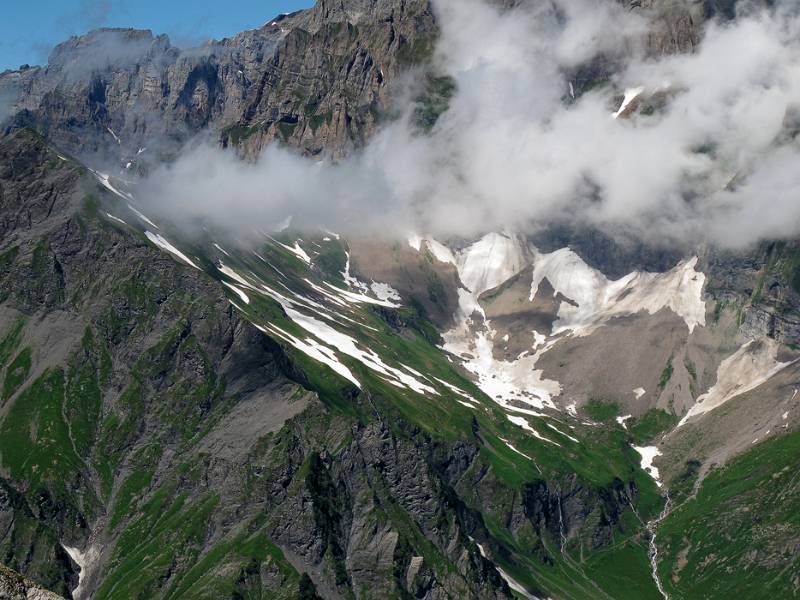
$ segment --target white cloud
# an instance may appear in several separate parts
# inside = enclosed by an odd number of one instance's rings
[[[519,229],[562,218],[666,241],[742,245],[765,237],[797,235],[800,220],[798,145],[776,145],[787,110],[800,96],[800,22],[795,10],[756,11],[728,25],[711,24],[696,53],[648,59],[640,47],[644,21],[609,1],[558,0],[554,8],[523,8],[502,12],[480,0],[436,0],[435,5],[442,31],[435,57],[438,67],[457,82],[457,94],[428,136],[415,134],[409,124],[414,107],[406,106],[402,117],[382,129],[363,150],[336,164],[311,162],[270,146],[255,164],[244,164],[224,152],[200,146],[153,178],[148,190],[176,212],[216,220],[235,228],[273,223],[292,213],[299,225],[323,224],[345,232],[366,229],[400,233],[413,229],[443,235],[470,235],[508,227]],[[601,53],[624,61],[612,85],[590,91],[571,103],[566,102],[570,69]],[[666,105],[651,115],[634,114],[631,119],[612,119],[615,99],[625,87],[645,86],[645,96],[660,93]],[[727,187],[736,175],[737,186]]]

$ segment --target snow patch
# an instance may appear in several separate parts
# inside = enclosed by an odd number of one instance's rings
[[[376,331],[377,329],[364,323],[361,323],[339,312],[332,310],[308,297],[296,293],[283,283],[279,282],[293,297],[291,301],[310,309],[317,314],[328,320],[344,327],[348,326],[340,321],[346,321],[360,327]],[[278,294],[275,291],[262,284],[263,290],[259,289],[259,293],[264,293],[264,289],[268,291],[267,295]]]
[[[532,329],[534,344],[511,361],[494,357],[495,344],[501,342],[479,302],[480,295],[502,284],[532,265],[532,279],[529,301],[534,300],[542,282],[546,279],[556,292],[570,301],[561,303],[550,335],[555,336],[565,332],[577,336],[585,336],[615,317],[645,312],[651,314],[667,308],[683,319],[691,333],[696,325],[705,325],[705,304],[702,298],[705,275],[695,270],[698,261],[696,257],[683,261],[666,273],[633,272],[615,281],[589,266],[571,249],[565,248],[549,253],[540,253],[517,235],[491,232],[453,256],[463,288],[458,289],[458,308],[455,315],[456,326],[443,334],[443,349],[460,358],[464,367],[476,376],[478,387],[508,411],[540,416],[534,409],[556,408],[553,398],[562,392],[559,382],[545,379],[542,371],[535,368],[540,357],[557,343],[557,339]],[[431,242],[425,237],[414,235],[409,238],[409,246],[418,249]],[[645,392],[642,387],[633,391],[639,399]],[[574,403],[566,410],[574,415],[577,411]]]
[[[539,412],[517,406],[513,402],[529,405],[534,409],[555,408],[552,398],[560,393],[560,386],[558,382],[544,379],[542,371],[535,368],[536,363],[547,347],[532,355],[522,357],[514,361],[498,360],[493,355],[493,331],[481,331],[473,338],[451,332],[443,336],[446,342],[444,349],[462,357],[465,369],[476,375],[478,387],[498,404],[509,410],[540,416]]]
[[[528,600],[540,600],[531,594],[519,583],[500,567],[495,565],[495,567],[500,575],[506,582],[508,584],[509,588],[521,595]]]
[[[193,261],[174,246],[165,238],[159,234],[155,234],[146,229],[145,235],[152,243],[172,254],[193,268],[200,270],[200,267],[196,265]]]
[[[400,302],[401,298],[399,292],[390,285],[386,283],[372,282],[370,288],[375,296],[380,300],[385,302],[394,301]]]
[[[701,395],[679,423],[679,428],[691,418],[708,412],[720,406],[735,397],[758,387],[786,367],[796,361],[782,363],[777,361],[778,343],[773,339],[764,337],[757,340],[750,340],[731,356],[722,361],[717,370],[717,381],[707,392]]]
[[[224,254],[229,257],[231,256],[227,251],[218,244],[216,242],[212,244],[216,249]]]
[[[456,260],[451,250],[439,242],[431,238],[427,238],[426,243],[428,248],[432,254],[439,262],[452,264],[456,265]]]
[[[257,252],[253,251],[253,254],[273,270],[284,279],[288,279],[285,274],[276,267]]]
[[[459,253],[456,262],[461,281],[476,299],[484,292],[503,283],[524,269],[527,264],[525,248],[521,242],[514,236],[495,233],[490,233]]]
[[[534,350],[539,348],[545,345],[547,339],[545,335],[538,332],[535,330],[531,330],[534,337],[534,341],[533,348]]]
[[[517,425],[521,427],[530,433],[536,438],[543,441],[553,444],[557,446],[562,446],[558,443],[545,437],[536,431],[529,423],[526,419],[517,416],[507,415],[508,420]]]
[[[347,307],[348,303],[344,299],[337,295],[316,284],[305,277],[304,281],[310,285],[312,289],[316,291],[335,304],[343,307]]]
[[[473,403],[478,405],[478,402],[474,398],[464,391],[448,382],[444,380],[437,377],[433,377],[436,381],[451,391]]]
[[[572,436],[567,434],[560,430],[555,426],[550,423],[546,423],[547,427],[555,431],[559,434],[567,438],[576,443],[580,443],[580,441],[576,438]]]
[[[343,300],[358,303],[368,303],[392,308],[396,308],[400,306],[399,304],[386,300],[377,299],[361,294],[342,289],[324,281],[325,285],[339,295]]]
[[[552,400],[553,396],[560,394],[560,383],[542,378],[542,371],[535,368],[538,358],[551,347],[545,344],[532,355],[526,350],[513,361],[497,360],[493,355],[495,333],[478,301],[480,294],[501,284],[521,271],[526,265],[527,249],[516,236],[493,233],[485,236],[460,252],[456,258],[456,264],[461,281],[465,287],[458,290],[459,304],[455,318],[456,326],[443,334],[444,344],[443,348],[462,359],[464,368],[476,375],[478,387],[496,402],[508,410],[539,416],[537,412],[517,406],[522,403],[536,409],[547,407],[556,408]]]
[[[63,548],[79,568],[78,583],[77,587],[72,590],[72,597],[76,600],[83,600],[86,593],[85,587],[87,583],[87,576],[94,568],[96,562],[100,554],[99,548],[91,544],[87,549],[83,551],[77,548],[61,544]]]
[[[399,363],[401,367],[405,369],[412,374],[427,380],[427,377],[415,369],[409,366],[402,363]]]
[[[627,428],[626,421],[631,418],[633,417],[629,414],[629,415],[620,416],[616,417],[616,422],[622,426],[623,428],[627,430]]]
[[[419,252],[425,246],[431,253],[437,261],[444,263],[456,264],[456,259],[453,253],[448,247],[429,236],[421,236],[417,234],[411,234],[407,239],[409,246]]]
[[[702,299],[702,290],[705,280],[704,274],[695,270],[697,256],[682,262],[666,273],[633,272],[615,281],[608,280],[602,273],[591,267],[569,248],[564,248],[548,254],[537,254],[534,260],[533,278],[529,300],[533,300],[542,281],[547,279],[556,293],[563,295],[574,303],[562,302],[559,308],[558,319],[553,325],[552,335],[567,331],[579,336],[587,335],[614,317],[634,314],[644,311],[652,315],[664,308],[670,309],[684,320],[691,333],[696,325],[705,325],[705,303]]]
[[[107,127],[108,132],[111,134],[114,139],[118,144],[119,145],[121,144],[121,140],[113,130],[109,127]]]
[[[533,459],[519,450],[510,443],[507,439],[503,438],[499,438],[500,440],[504,442],[506,446],[516,453],[530,460],[534,460]]]
[[[616,112],[612,114],[612,118],[616,119],[623,114],[630,104],[640,95],[644,92],[644,87],[636,87],[634,88],[630,88],[625,90],[623,100],[620,106]]]
[[[111,219],[117,222],[126,225],[128,224],[123,220],[111,214],[106,212],[106,216]]]
[[[532,595],[520,584],[501,568],[496,565],[494,565],[500,575],[506,582],[510,588],[528,600],[539,600],[538,598]],[[490,560],[483,546],[477,542],[469,535],[469,540],[476,544],[482,557],[488,560]]]
[[[131,194],[122,191],[116,188],[110,181],[110,175],[100,172],[89,169],[95,176],[101,184],[114,194],[123,199],[128,200],[132,200],[133,198]]]
[[[350,381],[360,389],[361,385],[346,365],[342,364],[331,349],[321,344],[309,337],[304,340],[298,339],[276,325],[272,324],[268,324],[265,328],[258,325],[254,325],[264,333],[273,334],[287,342],[314,360],[326,365],[343,377]]]
[[[662,454],[656,446],[643,447],[633,446],[634,449],[640,454],[641,458],[640,464],[642,469],[648,473],[654,480],[658,487],[662,487],[659,470],[653,464],[654,459]]]
[[[250,300],[246,293],[242,290],[236,286],[225,281],[222,281],[223,285],[224,285],[236,293],[241,299],[245,304],[249,304]]]
[[[235,308],[241,312],[246,315],[247,311],[242,307],[238,304],[232,300],[228,299],[229,303]]]
[[[355,288],[364,292],[369,291],[369,286],[365,283],[361,281],[351,273],[351,259],[349,251],[346,251],[346,259],[345,270],[340,273],[348,287]]]
[[[355,339],[334,329],[328,325],[313,318],[294,311],[286,310],[287,314],[299,325],[324,342],[332,346],[342,353],[358,360],[372,370],[384,376],[388,382],[401,387],[407,387],[420,394],[430,393],[438,396],[436,390],[400,370],[389,366],[371,349],[363,350],[359,348]]]
[[[363,350],[359,347],[357,340],[310,316],[302,313],[295,308],[295,302],[278,293],[262,284],[267,294],[280,303],[289,318],[299,326],[310,333],[322,342],[331,346],[341,353],[354,358],[383,377],[387,382],[400,388],[408,388],[420,394],[428,394],[439,395],[438,391],[409,374],[399,369],[387,365],[378,354],[371,349]]]
[[[299,241],[295,241],[294,245],[292,249],[296,256],[308,264],[312,263],[309,255],[303,250],[299,244]]]
[[[138,217],[144,222],[149,225],[156,229],[160,229],[158,225],[156,224],[141,212],[133,206],[131,204],[127,204],[127,207]]]
[[[294,245],[290,246],[282,243],[269,236],[268,237],[274,242],[288,251],[307,264],[311,264],[311,259],[307,253],[301,248],[298,241],[295,241]]]
[[[227,266],[220,260],[217,266],[218,271],[219,271],[228,277],[247,288],[254,289],[252,290],[258,291],[257,288],[237,272],[231,268]]]

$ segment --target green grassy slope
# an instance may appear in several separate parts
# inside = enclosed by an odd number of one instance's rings
[[[800,472],[797,462],[800,452],[800,432],[760,442],[746,453],[733,459],[722,468],[712,471],[704,480],[696,496],[674,509],[659,529],[659,547],[662,554],[659,571],[673,598],[720,598],[739,597],[757,599],[792,598],[800,594]]]

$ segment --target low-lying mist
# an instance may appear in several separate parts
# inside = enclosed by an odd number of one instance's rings
[[[797,236],[800,230],[800,147],[794,138],[795,111],[800,102],[800,15],[790,1],[750,12],[729,23],[710,22],[695,53],[649,57],[642,42],[650,26],[644,13],[631,13],[612,1],[557,0],[544,7],[500,10],[481,0],[434,0],[441,31],[433,67],[456,82],[456,93],[430,132],[422,133],[414,125],[413,93],[399,94],[398,117],[385,125],[363,149],[338,162],[308,160],[271,144],[254,163],[241,161],[234,154],[205,143],[196,144],[171,165],[160,167],[143,185],[138,197],[176,222],[208,221],[236,232],[270,227],[291,216],[296,227],[324,227],[347,233],[401,236],[413,231],[444,237],[467,237],[497,229],[530,230],[552,221],[568,222],[657,243],[691,245],[709,242],[726,247],[741,247],[766,238]],[[606,83],[577,94],[570,74],[597,57],[617,66]],[[628,111],[614,118],[625,89],[642,88]]]

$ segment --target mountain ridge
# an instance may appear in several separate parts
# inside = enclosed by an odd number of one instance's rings
[[[797,528],[791,518],[797,503],[791,463],[796,440],[800,289],[798,241],[765,242],[751,250],[667,249],[570,224],[532,233],[488,232],[473,239],[440,240],[420,234],[389,241],[282,227],[241,237],[210,226],[195,235],[140,203],[137,178],[180,151],[193,135],[209,135],[247,160],[276,139],[306,155],[344,157],[365,143],[392,109],[391,85],[413,68],[430,84],[438,76],[430,61],[438,25],[427,1],[327,2],[195,51],[175,50],[164,37],[124,29],[144,46],[71,80],[66,65],[83,44],[105,43],[103,31],[70,40],[55,53],[55,65],[0,74],[0,90],[27,89],[0,142],[0,561],[68,598],[190,597],[195,598],[604,598],[723,597],[742,589],[755,598],[797,593]],[[645,38],[650,53],[692,51],[708,18],[734,18],[733,2],[663,5],[656,0],[625,5],[657,14],[655,30]],[[608,74],[613,56],[582,64],[575,82],[578,95]],[[724,543],[702,531],[709,519],[724,535]],[[422,120],[435,119],[444,92]]]

